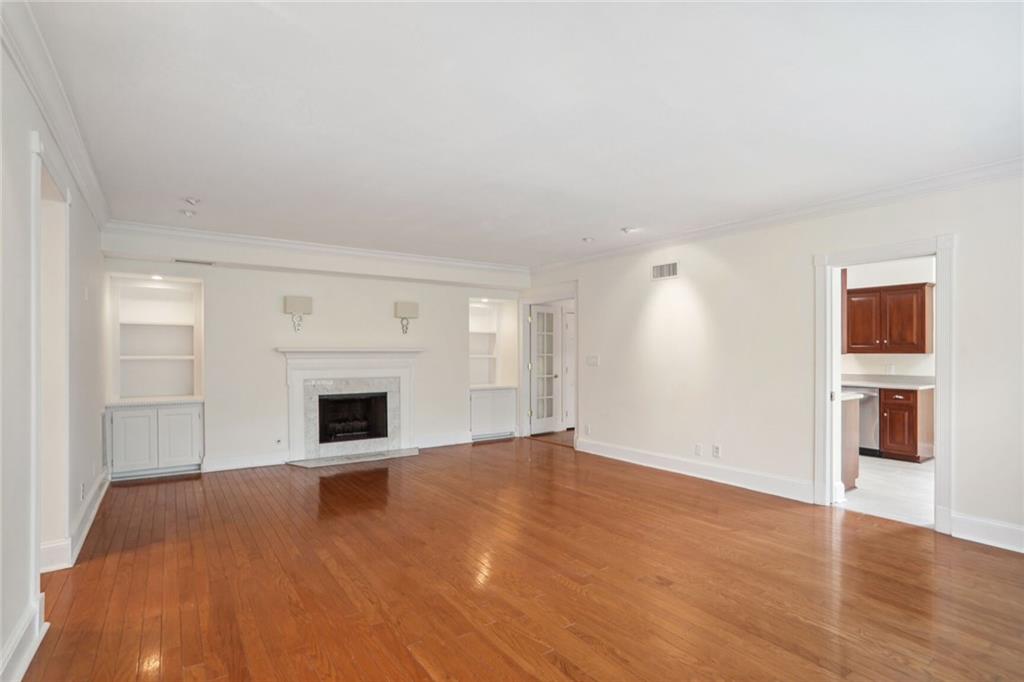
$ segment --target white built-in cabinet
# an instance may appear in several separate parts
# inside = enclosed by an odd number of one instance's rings
[[[516,433],[518,365],[517,303],[511,300],[471,299],[469,303],[469,353],[471,434],[474,440],[480,440],[512,436]]]
[[[110,315],[108,393],[106,427],[106,447],[114,478],[149,476],[198,469],[203,457],[203,289],[201,281],[149,275],[111,274],[108,279],[108,296]]]
[[[143,475],[157,475],[198,469],[203,457],[203,406],[198,403],[154,406],[121,406],[108,408],[108,444],[113,478],[137,477]]]

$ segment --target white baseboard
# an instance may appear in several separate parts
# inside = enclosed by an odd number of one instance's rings
[[[9,638],[4,643],[0,660],[0,679],[4,682],[16,682],[22,679],[49,626],[44,620],[45,604],[44,595],[39,594],[19,617]]]
[[[813,481],[775,475],[715,463],[696,461],[666,454],[633,449],[583,438],[579,438],[575,449],[585,452],[645,466],[687,475],[773,495],[813,504]]]
[[[1004,522],[991,519],[961,514],[954,512],[951,515],[951,534],[955,537],[1018,552],[1024,553],[1024,526]]]
[[[75,563],[94,520],[100,504],[109,484],[109,477],[105,470],[95,479],[84,504],[74,522],[71,536],[57,540],[40,543],[40,572],[44,573],[69,568]]]
[[[97,513],[101,502],[109,486],[110,480],[108,471],[103,470],[95,481],[85,503],[72,526],[71,542],[72,541],[69,565],[74,565],[80,552]]]
[[[203,460],[201,467],[203,473],[270,466],[283,464],[290,459],[290,452],[282,449],[282,451],[252,455],[225,457],[212,457],[206,456]]]
[[[71,552],[71,539],[68,537],[57,540],[44,542],[40,546],[40,573],[46,573],[67,568],[72,565]]]

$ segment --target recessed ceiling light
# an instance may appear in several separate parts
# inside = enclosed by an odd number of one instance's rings
[[[487,298],[482,298],[481,301],[483,303],[488,303],[489,301],[489,299]]]
[[[191,206],[198,206],[202,201],[198,198],[189,196],[190,197],[184,197],[183,200],[186,203]]]
[[[627,235],[632,233],[638,231],[639,228],[631,227],[624,227],[620,229],[623,233]]]
[[[183,215],[188,218],[191,218],[198,214],[196,213],[198,212],[188,209],[183,209],[179,212]]]
[[[152,280],[156,280],[158,281],[163,280],[163,277],[161,275],[155,274],[150,276]]]
[[[590,243],[594,242],[594,238],[590,237],[584,237],[583,239],[582,237],[582,242],[586,243]]]

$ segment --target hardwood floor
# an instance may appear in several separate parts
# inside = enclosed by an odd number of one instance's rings
[[[938,535],[926,529],[836,509],[817,507],[588,455],[530,439],[426,450],[419,457],[312,470],[283,466],[216,473],[190,479],[110,488],[76,567],[44,576],[47,616],[52,625],[27,675],[27,680],[458,680],[907,679],[1019,679],[1024,669],[1024,556]]]
[[[530,438],[555,445],[560,445],[570,447],[574,447],[574,430],[563,430],[560,431],[534,435]]]

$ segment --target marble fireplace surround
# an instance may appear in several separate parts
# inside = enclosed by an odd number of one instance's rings
[[[403,449],[415,446],[413,405],[415,357],[423,350],[415,348],[278,348],[274,349],[285,356],[288,397],[290,459],[296,460]],[[318,396],[322,394],[362,393],[371,391],[388,393],[388,438],[319,444]]]

